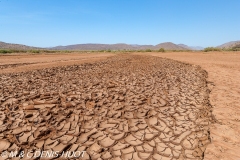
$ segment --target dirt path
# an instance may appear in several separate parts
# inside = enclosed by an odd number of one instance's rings
[[[239,151],[240,153],[240,52],[215,52],[211,53],[151,53],[151,55],[168,58],[176,60],[193,64],[199,65],[208,72],[208,81],[213,82],[213,85],[208,85],[212,90],[210,94],[210,101],[213,107],[213,114],[216,118],[218,122],[212,125],[210,130],[211,134],[212,143],[208,145],[207,149],[205,153],[205,159],[214,160],[218,160],[222,159],[227,160],[239,160],[240,156]]]
[[[151,160],[202,159],[206,148],[210,142],[209,125],[213,119],[208,101],[209,97],[206,78],[206,72],[199,67],[171,60],[149,56],[127,55],[119,55],[95,63],[42,69],[22,73],[0,74],[0,103],[1,107],[0,116],[0,151],[24,150],[26,154],[29,150],[38,151],[60,152],[65,151],[86,151],[82,159],[109,159],[118,160],[122,159]],[[30,159],[34,158],[34,154],[30,154]]]

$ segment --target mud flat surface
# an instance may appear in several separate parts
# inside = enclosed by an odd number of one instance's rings
[[[4,55],[0,55],[0,74],[3,73],[10,73],[17,72],[30,71],[36,69],[41,69],[55,67],[60,66],[64,66],[78,64],[94,62],[100,60],[106,59],[107,57],[114,56],[114,54],[109,53],[72,53],[66,54],[68,53],[65,53],[61,54],[38,54],[34,55],[26,54],[16,54]]]
[[[116,160],[125,159],[153,159],[158,160],[173,159],[203,159],[205,149],[210,143],[209,127],[213,119],[209,102],[209,91],[207,87],[206,72],[199,67],[171,60],[150,56],[128,55],[119,55],[94,63],[41,69],[20,73],[1,74],[0,79],[0,152],[11,151],[45,151],[65,152],[70,151],[87,151],[81,159],[112,159]],[[34,154],[29,154],[30,159],[34,159]]]
[[[202,66],[201,67],[208,72],[209,89],[211,89],[210,98],[210,102],[213,107],[213,114],[216,119],[216,123],[213,123],[210,128],[210,134],[212,143],[207,147],[205,154],[204,159],[215,160],[240,160],[240,94],[240,52],[211,52],[205,53],[198,52],[200,53],[165,53],[161,54],[157,53],[152,53],[151,55],[163,57]]]

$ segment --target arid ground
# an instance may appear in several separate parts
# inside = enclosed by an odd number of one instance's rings
[[[206,53],[195,52],[154,53],[107,54],[105,53],[77,54],[23,55],[8,55],[0,56],[0,153],[15,151],[34,151],[23,158],[30,159],[36,158],[33,152],[40,151],[64,152],[71,151],[87,151],[81,159],[157,159],[240,159],[239,153],[240,147],[240,83],[240,52],[210,52]],[[58,155],[58,160],[65,157]],[[0,159],[7,159],[7,156],[1,157]]]
[[[26,54],[6,55],[0,55],[0,73],[12,73],[30,71],[30,70],[48,68],[60,66],[72,65],[76,64],[89,63],[96,62],[94,61],[105,59],[105,58],[110,56],[114,56],[114,54],[100,53],[102,54],[90,53],[84,53],[82,54],[37,54],[33,55]]]
[[[209,89],[211,90],[210,97],[210,102],[213,108],[213,114],[216,119],[216,122],[212,124],[210,128],[211,143],[206,149],[204,159],[214,159],[218,160],[223,159],[230,160],[239,160],[240,158],[240,96],[240,52],[204,52],[200,53],[166,53],[162,54],[154,53],[150,55],[168,58],[192,64],[199,65],[208,72]]]

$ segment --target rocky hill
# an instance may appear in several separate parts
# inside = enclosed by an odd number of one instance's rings
[[[153,45],[135,45],[122,43],[112,44],[90,44],[92,43],[86,44],[79,44],[63,46],[59,46],[47,48],[41,48],[35,47],[19,44],[14,44],[10,43],[0,42],[0,49],[13,49],[22,50],[41,49],[60,50],[144,50],[148,49],[155,50],[160,50],[158,49],[163,48],[166,50],[198,50],[183,44],[180,44],[178,45],[171,42],[159,43],[161,44]]]
[[[219,46],[217,46],[217,48],[226,49],[239,48],[240,48],[240,41],[230,41],[232,42],[225,43]]]
[[[163,48],[167,50],[189,50],[189,48],[186,48],[170,42],[165,42],[167,43],[161,43],[157,45],[133,45],[121,43],[117,44],[80,44],[64,46],[59,46],[51,48],[49,49],[62,50],[109,50],[107,49],[114,50],[144,50],[146,49],[157,50],[161,48]]]
[[[203,50],[204,48],[205,47],[197,46],[188,46],[184,44],[177,44],[182,47],[187,48],[190,50]]]
[[[40,49],[40,48],[28,46],[19,44],[14,44],[10,43],[0,42],[0,49],[9,49],[24,50],[39,49]]]

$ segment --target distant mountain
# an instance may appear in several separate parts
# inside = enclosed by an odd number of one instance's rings
[[[187,48],[190,50],[203,50],[204,48],[205,47],[195,46],[188,46],[184,44],[177,44],[182,47]]]
[[[113,44],[90,44],[92,43],[86,44],[79,44],[63,46],[59,46],[46,48],[42,48],[24,45],[20,44],[16,44],[3,42],[0,41],[0,49],[13,49],[22,50],[41,49],[61,50],[147,50],[145,49],[157,50],[161,48],[163,48],[166,50],[202,50],[205,48],[198,46],[190,46],[183,44],[175,44],[171,42],[159,43],[161,44],[153,45],[147,45],[127,44],[123,43]],[[230,41],[232,42],[225,43],[221,45],[216,47],[216,48],[227,49],[231,49],[240,48],[240,41]]]
[[[163,48],[167,50],[188,50],[188,48],[183,47],[170,42],[165,42],[167,43],[161,43],[157,45],[135,45],[137,44],[131,45],[122,43],[116,44],[80,44],[64,46],[59,46],[50,48],[50,49],[59,50],[109,50],[107,49],[114,50],[143,50],[148,49],[157,50],[161,48]]]
[[[25,50],[36,49],[40,49],[40,48],[28,46],[19,44],[15,44],[2,42],[0,40],[0,49],[10,49]]]
[[[50,49],[59,50],[109,50],[107,49],[114,50],[120,50],[124,49],[128,50],[132,49],[132,46],[130,45],[120,43],[118,44],[80,44],[64,46],[59,46],[50,48]]]
[[[177,45],[185,48],[186,48],[190,50],[192,50],[192,48],[184,44],[179,44]]]
[[[167,43],[162,43],[155,46],[156,49],[163,48],[167,50],[189,50],[189,49],[178,45],[170,42],[165,42]]]
[[[163,48],[166,50],[189,50],[190,48],[185,45],[185,46],[178,45],[170,42],[161,43],[157,45],[141,45],[133,44],[133,45],[121,43],[115,44],[80,44],[63,46],[59,46],[47,48],[40,48],[34,47],[18,44],[14,44],[2,42],[0,42],[0,49],[16,49],[21,50],[38,49],[42,49],[61,50],[144,50],[148,49],[155,50],[160,50],[158,49]]]
[[[219,46],[217,46],[217,48],[226,49],[236,48],[240,48],[240,41],[230,41],[232,42],[225,43]]]
[[[198,46],[189,46],[193,49],[191,50],[204,50],[204,47]]]

